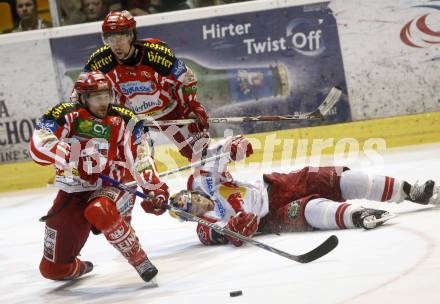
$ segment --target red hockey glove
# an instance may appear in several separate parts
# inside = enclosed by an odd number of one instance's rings
[[[197,133],[203,131],[207,131],[209,128],[209,118],[207,113],[203,106],[197,101],[190,101],[192,102],[188,102],[187,107],[184,111],[182,115],[182,118],[196,118],[197,122],[189,125],[188,128],[192,133]]]
[[[202,130],[208,130],[209,128],[209,118],[204,108],[201,105],[196,107],[191,108],[191,112],[196,116],[197,122],[198,127]]]
[[[166,210],[165,205],[167,204],[169,196],[168,187],[164,182],[161,187],[158,189],[150,191],[148,190],[144,190],[144,193],[150,196],[150,198],[146,199],[144,199],[141,203],[141,205],[145,212],[157,215],[159,215],[163,214]]]
[[[240,212],[238,214],[230,219],[227,225],[227,228],[244,236],[248,237],[252,237],[255,233],[258,227],[257,215],[252,213]],[[241,240],[227,236],[228,240],[234,245],[238,247],[242,245],[243,243]]]
[[[250,141],[241,135],[238,135],[228,144],[225,146],[226,151],[230,151],[230,156],[232,160],[236,161],[240,161],[248,157],[253,153],[253,149],[252,144],[249,142]]]

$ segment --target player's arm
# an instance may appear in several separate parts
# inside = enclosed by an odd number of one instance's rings
[[[198,100],[197,89],[198,84],[197,77],[190,67],[185,64],[182,59],[176,59],[173,65],[172,73],[174,77],[176,77],[178,83],[176,93],[177,100],[183,105],[184,110],[183,117],[185,118],[189,118],[193,117],[197,119],[197,125],[200,130],[207,130],[209,127],[208,115],[206,110]]]
[[[148,134],[144,132],[143,123],[136,118],[133,112],[125,108],[113,106],[114,110],[116,108],[121,109],[130,116],[130,120],[127,122],[127,126],[124,132],[124,138],[122,141],[122,146],[124,150],[125,160],[132,175],[136,180],[138,185],[142,188],[144,193],[150,196],[150,199],[144,200],[141,204],[145,212],[159,215],[165,212],[164,204],[167,203],[169,195],[167,184],[160,180],[156,165],[150,153],[148,138]]]
[[[55,106],[38,119],[36,126],[29,144],[29,151],[33,161],[41,165],[46,165],[55,164],[60,167],[64,161],[65,164],[71,149],[69,144],[62,140],[68,131],[65,125],[67,123],[64,116],[68,111],[74,108],[74,105],[70,103],[62,103]]]
[[[232,161],[240,161],[248,157],[253,153],[253,149],[252,145],[248,139],[241,135],[234,136],[228,137],[219,141],[213,145],[210,145],[206,153],[205,158],[213,157],[221,154],[225,154],[225,156],[215,160],[215,161],[206,162],[198,168],[204,171],[209,172],[213,174],[221,174],[227,171],[228,164]]]

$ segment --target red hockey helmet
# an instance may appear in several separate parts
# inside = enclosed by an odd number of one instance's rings
[[[134,31],[136,27],[136,22],[134,18],[129,11],[125,10],[123,11],[118,11],[110,12],[105,18],[102,25],[102,30],[103,34],[110,33],[120,33],[125,32]]]
[[[87,94],[95,92],[104,91],[110,91],[111,85],[109,81],[102,72],[98,71],[92,71],[90,72],[82,72],[78,77],[75,83],[74,87],[77,92],[81,94]]]

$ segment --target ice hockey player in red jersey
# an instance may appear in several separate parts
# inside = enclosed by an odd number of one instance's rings
[[[177,58],[165,42],[155,39],[137,40],[136,21],[128,11],[115,11],[109,13],[105,18],[102,24],[102,37],[105,45],[94,52],[85,67],[84,71],[98,70],[104,73],[110,80],[115,94],[115,103],[128,107],[140,118],[148,117],[155,120],[162,120],[188,118],[197,118],[197,123],[184,126],[160,127],[163,132],[178,148],[181,154],[190,160],[200,158],[208,142],[208,116],[204,108],[197,99],[197,79],[193,72],[181,59]]]
[[[188,178],[187,189],[173,195],[170,199],[170,204],[188,212],[248,237],[252,237],[256,232],[273,233],[299,231],[358,228],[372,229],[380,225],[392,216],[388,212],[377,209],[357,207],[344,201],[352,199],[364,199],[381,202],[400,202],[407,200],[421,204],[440,204],[439,187],[431,180],[419,185],[412,185],[405,181],[387,176],[373,175],[343,167],[308,167],[288,173],[278,173],[264,174],[261,180],[254,183],[247,183],[233,179],[227,168],[228,162],[243,159],[253,152],[251,143],[241,135],[227,139],[208,149],[208,156],[230,151],[230,159],[224,158],[216,162],[208,163],[199,168]],[[201,242],[206,245],[232,243],[237,246],[242,246],[242,241],[218,233],[208,227],[198,224],[197,233]],[[176,218],[177,214],[170,212]]]
[[[91,230],[97,233],[101,232],[109,242],[113,246],[123,255],[145,281],[149,281],[159,272],[149,260],[130,224],[130,213],[133,206],[132,197],[124,192],[102,183],[98,173],[109,175],[118,180],[122,180],[127,168],[145,192],[149,193],[152,198],[141,203],[146,212],[155,213],[165,212],[161,205],[168,200],[168,186],[159,180],[153,159],[149,156],[149,148],[142,124],[130,109],[110,104],[111,98],[110,84],[101,72],[81,73],[75,84],[75,88],[79,94],[80,103],[60,103],[44,114],[39,120],[31,140],[29,149],[33,160],[40,165],[55,165],[56,173],[55,185],[60,188],[52,207],[44,218],[46,223],[44,243],[44,252],[40,265],[40,272],[46,278],[54,280],[74,279],[92,270],[93,264],[87,261],[81,261],[78,256],[88,237]]]

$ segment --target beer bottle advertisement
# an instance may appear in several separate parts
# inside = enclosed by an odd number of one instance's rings
[[[329,122],[341,122],[352,121],[346,86],[346,82],[336,19],[327,2],[288,7],[187,21],[138,27],[137,34],[140,39],[154,37],[166,42],[176,56],[184,61],[195,73],[198,80],[197,92],[199,101],[206,107],[211,117],[251,116],[263,115],[287,115],[308,112],[317,108],[333,86],[339,86],[345,93],[325,119]],[[60,95],[65,97],[70,94],[73,80],[85,64],[92,51],[101,46],[100,32],[86,35],[55,38],[51,40],[52,51],[55,55],[56,67],[59,78]],[[232,128],[239,132],[248,133],[277,130],[319,124],[315,121],[284,121],[282,122],[264,122],[217,126],[213,126],[213,132],[220,134],[224,128]]]

